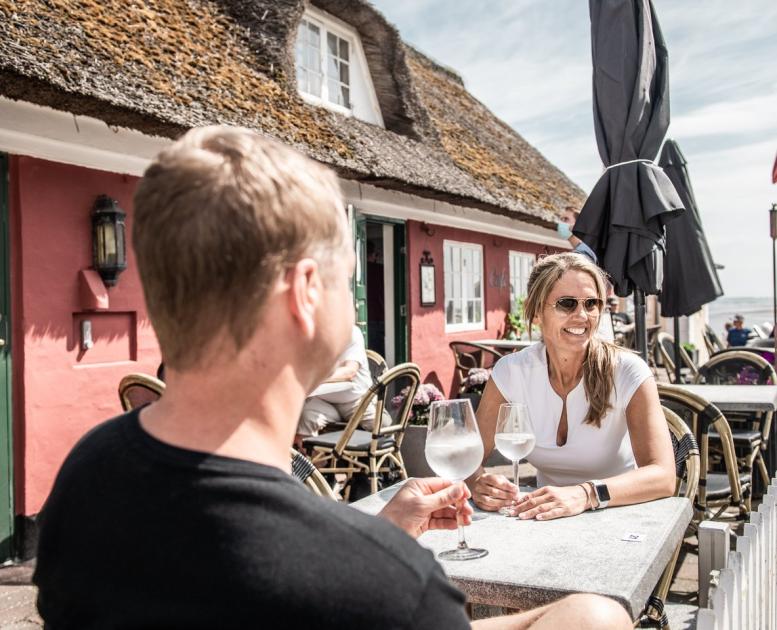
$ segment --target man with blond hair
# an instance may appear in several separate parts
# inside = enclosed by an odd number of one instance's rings
[[[464,597],[447,580],[431,553],[411,540],[430,528],[455,528],[457,517],[468,524],[471,514],[465,486],[436,479],[410,480],[376,518],[311,494],[290,476],[289,450],[305,397],[329,372],[348,341],[354,317],[349,285],[354,256],[337,182],[333,173],[290,149],[242,129],[213,127],[193,130],[161,153],[145,173],[135,195],[133,242],[151,321],[156,331],[166,368],[167,391],[158,402],[101,424],[81,440],[65,461],[41,517],[36,576],[39,612],[49,628],[465,628]],[[614,601],[583,594],[515,617],[481,621],[485,628],[629,627],[627,615]]]

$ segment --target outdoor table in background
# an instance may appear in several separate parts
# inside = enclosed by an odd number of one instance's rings
[[[748,413],[777,411],[777,385],[676,385],[687,391],[700,396],[712,403],[725,415],[729,412]],[[777,461],[777,418],[773,416],[766,453],[764,458],[770,476],[774,475]],[[756,479],[759,475],[753,475]],[[753,483],[758,483],[755,479]]]
[[[641,504],[588,512],[572,517],[543,522],[505,517],[497,513],[476,511],[481,517],[467,528],[467,539],[470,546],[488,549],[489,553],[485,558],[462,562],[441,562],[446,574],[467,595],[469,602],[522,610],[545,604],[576,592],[596,593],[612,597],[624,606],[634,620],[639,615],[677,545],[681,540],[693,513],[688,499],[673,497]],[[417,541],[436,553],[455,547],[457,538],[456,531],[427,531]],[[354,508],[373,514],[378,512],[398,489],[396,485],[352,504]],[[623,540],[634,535],[640,537],[639,541]]]
[[[537,341],[521,340],[493,339],[483,339],[479,340],[474,340],[476,343],[490,347],[503,354],[520,351],[535,343]]]
[[[340,381],[338,382],[324,382],[317,386],[313,391],[308,394],[308,397],[320,396],[345,391],[352,387],[352,383],[349,381]]]

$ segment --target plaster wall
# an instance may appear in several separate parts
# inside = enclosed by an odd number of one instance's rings
[[[15,155],[11,161],[11,218],[13,334],[15,513],[29,515],[38,513],[48,494],[64,457],[83,434],[104,420],[122,413],[116,391],[120,378],[130,372],[155,373],[160,357],[156,339],[147,316],[130,240],[132,225],[132,196],[138,178]],[[115,287],[108,288],[109,306],[104,310],[90,310],[80,291],[79,272],[92,265],[91,208],[99,193],[114,197],[126,212],[128,266]],[[91,321],[94,346],[90,351],[81,349],[80,321]]]
[[[552,253],[556,250],[540,244],[506,238],[463,229],[421,223],[416,221],[407,221],[407,263],[409,272],[408,299],[410,320],[409,349],[410,360],[418,364],[421,369],[423,382],[431,382],[438,386],[445,395],[453,395],[458,389],[452,352],[448,345],[451,341],[497,338],[503,329],[504,318],[509,308],[509,252],[513,251],[536,254]],[[443,257],[443,244],[445,240],[479,244],[483,246],[485,328],[481,330],[450,333],[445,332]],[[436,305],[427,307],[420,306],[420,269],[419,264],[425,250],[429,251],[435,266]]]

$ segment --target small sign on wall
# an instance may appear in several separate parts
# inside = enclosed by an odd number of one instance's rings
[[[430,251],[424,250],[420,263],[420,293],[421,291],[420,301],[422,306],[434,306],[436,302],[435,269],[434,262],[430,255]]]

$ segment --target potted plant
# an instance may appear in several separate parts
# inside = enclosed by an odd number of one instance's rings
[[[502,337],[508,340],[518,340],[522,338],[526,330],[523,314],[523,309],[524,297],[518,297],[515,301],[515,308],[510,312],[506,314],[504,323],[505,325]]]
[[[694,364],[698,365],[699,360],[698,359],[698,350],[694,343],[689,342],[685,342],[681,344],[683,348],[688,354],[694,363]]]
[[[486,384],[490,376],[491,370],[484,368],[471,368],[468,372],[462,384],[464,389],[462,396],[464,398],[469,398],[475,411],[476,411]]]
[[[425,449],[429,411],[432,402],[445,399],[442,393],[434,384],[426,383],[419,386],[414,397],[409,420],[400,449],[408,476],[413,477],[427,477],[435,475],[426,462]],[[407,387],[391,399],[391,405],[398,409],[404,402],[407,395]]]

